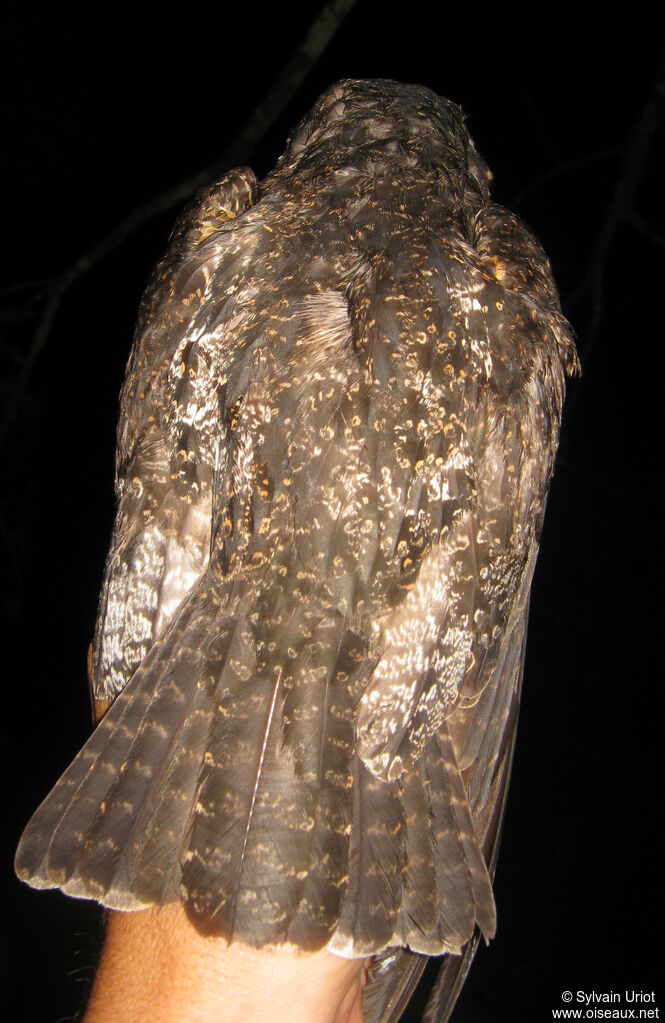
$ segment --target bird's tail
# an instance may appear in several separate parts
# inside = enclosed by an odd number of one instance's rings
[[[324,947],[346,956],[372,955],[397,944],[428,954],[459,953],[477,923],[488,938],[494,933],[495,919],[491,885],[474,828],[452,742],[445,727],[428,744],[421,758],[399,778],[387,781],[374,777],[354,752],[354,714],[358,685],[349,685],[349,675],[367,660],[358,641],[333,619],[320,620],[302,651],[290,649],[290,660],[271,657],[271,671],[264,669],[241,602],[210,608],[215,596],[201,586],[184,606],[168,633],[146,658],[77,757],[36,812],[23,834],[16,856],[16,873],[33,887],[58,887],[72,896],[94,899],[112,909],[134,910],[181,900],[207,930],[257,946],[287,941],[309,949]],[[317,670],[317,658],[325,647],[334,651],[334,668],[327,677]]]

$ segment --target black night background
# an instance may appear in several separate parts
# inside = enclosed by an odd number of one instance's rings
[[[663,1013],[665,990],[657,981],[655,939],[663,855],[658,836],[662,721],[657,697],[663,677],[657,634],[662,627],[662,520],[665,509],[661,445],[663,333],[661,306],[665,276],[665,58],[663,25],[643,4],[534,6],[409,2],[398,10],[370,0],[357,0],[283,109],[243,157],[261,177],[272,167],[291,128],[326,87],[342,77],[388,77],[425,85],[463,105],[472,136],[494,173],[494,196],[524,217],[544,244],[579,343],[584,375],[570,384],[561,445],[532,596],[524,695],[510,797],[497,875],[498,935],[479,953],[453,1017],[455,1023],[549,1020],[564,991],[654,991]],[[212,175],[258,105],[265,111],[287,65],[320,7],[312,3],[305,14],[275,6],[62,6],[5,5],[2,71],[3,272],[0,329],[2,433],[0,527],[2,559],[4,817],[2,962],[5,989],[24,1023],[78,1019],[92,977],[102,928],[96,907],[53,893],[33,892],[13,878],[12,855],[24,823],[90,733],[85,661],[113,514],[113,462],[118,395],[141,291],[184,198],[159,215],[147,215],[152,199],[209,167]],[[97,245],[139,208],[136,225],[98,249]]]

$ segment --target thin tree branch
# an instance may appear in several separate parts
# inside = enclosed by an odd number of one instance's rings
[[[0,300],[17,292],[28,291],[34,289],[37,296],[40,295],[39,289],[48,285],[49,280],[43,279],[30,280],[17,282],[0,289]]]
[[[215,162],[155,196],[135,209],[116,227],[91,247],[50,282],[40,282],[45,305],[38,325],[18,375],[0,427],[0,443],[21,403],[33,369],[48,341],[53,324],[63,298],[71,286],[105,257],[126,242],[143,225],[158,216],[185,203],[196,191],[235,165],[244,163],[291,100],[328,45],[356,0],[331,0],[321,8],[304,37],[263,99],[256,107],[239,133]],[[26,283],[11,286],[13,291],[30,286]]]
[[[574,172],[593,163],[618,157],[621,151],[615,147],[611,147],[584,156],[572,161],[559,163],[532,181],[510,199],[509,206],[519,208],[524,200],[544,186],[557,178]]]
[[[580,351],[582,366],[588,365],[602,322],[604,311],[604,277],[611,247],[621,226],[632,221],[635,210],[635,198],[646,169],[650,146],[665,118],[665,46],[661,53],[652,91],[624,145],[623,158],[615,186],[605,218],[593,249],[588,271],[583,282],[569,300],[569,304],[575,305],[588,293],[590,297],[592,314]]]

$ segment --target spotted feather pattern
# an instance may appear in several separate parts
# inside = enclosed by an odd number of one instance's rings
[[[491,884],[517,715],[530,585],[557,444],[566,373],[577,370],[577,357],[543,250],[518,218],[489,199],[489,172],[473,146],[458,107],[421,88],[384,81],[345,81],[328,91],[297,129],[273,172],[260,184],[248,168],[231,172],[197,198],[181,218],[145,293],[121,399],[117,465],[118,508],[102,593],[93,654],[93,695],[109,712],[27,826],[16,857],[18,875],[35,887],[53,887],[125,911],[182,900],[204,930],[256,946],[287,942],[350,956],[376,956],[365,1003],[368,1020],[397,1019],[426,955],[450,954],[430,1018],[446,1018],[466,961],[459,958],[477,928],[489,939],[496,928]]]

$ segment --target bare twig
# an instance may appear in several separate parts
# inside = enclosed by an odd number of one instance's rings
[[[594,246],[587,273],[579,288],[569,297],[569,304],[573,306],[588,294],[591,302],[591,316],[580,351],[582,366],[588,365],[594,345],[600,330],[604,311],[604,277],[611,247],[621,226],[632,223],[636,215],[635,199],[638,188],[644,176],[651,144],[665,118],[665,46],[661,52],[652,91],[624,145],[622,162],[607,212]]]
[[[329,0],[319,11],[306,34],[262,101],[258,104],[237,136],[215,162],[155,196],[132,211],[127,218],[84,253],[54,279],[39,282],[39,298],[45,301],[41,317],[17,377],[0,426],[1,442],[19,407],[35,365],[48,341],[53,324],[63,298],[71,286],[104,258],[133,236],[140,227],[161,214],[184,204],[198,189],[218,177],[231,167],[246,161],[267,131],[283,111],[330,42],[345,17],[355,4],[355,0]],[[11,291],[30,288],[30,282],[11,286]]]
[[[575,160],[558,163],[547,171],[533,180],[516,194],[510,198],[509,206],[519,208],[526,198],[539,190],[545,185],[558,178],[572,173],[591,164],[618,157],[621,151],[615,147],[611,147],[585,155]]]

